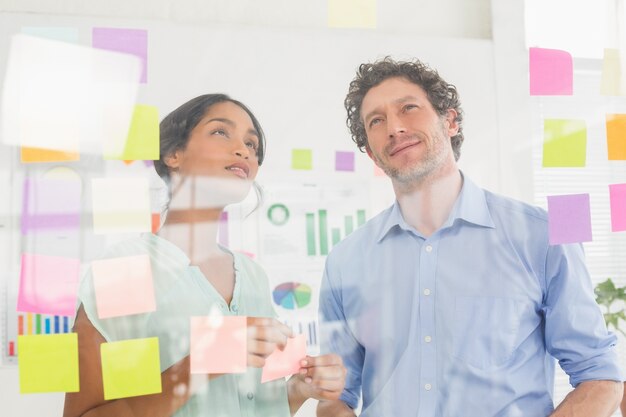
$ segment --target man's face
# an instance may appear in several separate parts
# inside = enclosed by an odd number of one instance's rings
[[[458,126],[454,119],[457,113],[451,108],[445,116],[440,116],[432,106],[425,91],[419,86],[401,77],[395,77],[386,80],[369,90],[362,101],[361,112],[368,140],[367,153],[382,170],[394,180],[403,183],[409,183],[422,180],[439,168],[455,162],[450,140],[458,131]]]

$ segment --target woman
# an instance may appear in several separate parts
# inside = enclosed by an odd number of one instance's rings
[[[79,292],[80,304],[74,327],[79,343],[80,392],[66,394],[64,416],[230,416],[247,415],[276,417],[293,415],[306,399],[338,399],[345,382],[345,370],[338,355],[307,356],[300,371],[286,382],[282,379],[261,384],[260,377],[265,360],[276,348],[282,349],[291,335],[290,329],[276,320],[269,295],[267,278],[259,266],[244,256],[229,251],[216,243],[217,225],[224,206],[239,201],[247,194],[264,158],[265,144],[262,130],[254,115],[241,103],[221,94],[200,96],[182,105],[161,122],[161,159],[155,162],[156,171],[169,186],[170,198],[166,220],[158,236],[149,234],[116,245],[105,258],[148,254],[150,258],[156,302],[156,312],[104,319],[98,318],[91,272],[84,279]],[[248,315],[247,350],[247,372],[243,374],[190,375],[189,336],[189,317],[206,316],[216,311],[224,315]],[[155,336],[159,337],[162,393],[112,400],[104,400],[100,348],[101,343]]]

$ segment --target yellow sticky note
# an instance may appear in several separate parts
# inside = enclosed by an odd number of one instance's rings
[[[292,149],[292,169],[303,170],[312,170],[312,151],[308,149]]]
[[[30,147],[21,147],[20,159],[22,163],[56,162],[77,161],[80,159],[78,151],[74,152],[70,152]]]
[[[131,397],[158,393],[162,392],[158,337],[141,339],[134,339],[108,343],[102,343],[101,348],[101,356],[104,396],[105,400]]]
[[[376,28],[376,0],[328,0],[328,26],[334,28]]]
[[[626,87],[622,80],[622,69],[620,52],[618,49],[606,48],[604,52],[603,66],[601,80],[601,95],[626,95]]]
[[[586,163],[586,152],[587,134],[585,121],[581,120],[557,119],[545,119],[544,124],[543,167],[584,167]]]
[[[608,160],[626,160],[626,114],[610,114],[606,116],[607,141],[608,155]]]
[[[148,179],[143,178],[94,178],[92,182],[92,204],[94,233],[98,234],[117,233],[138,233],[151,231],[151,211]]]
[[[111,150],[107,150],[103,159],[122,160],[158,160],[160,155],[159,144],[160,137],[159,132],[159,117],[157,107],[146,105],[136,105],[133,114],[128,136],[122,153],[117,153]]]
[[[18,336],[20,391],[22,393],[65,392],[79,392],[78,341],[76,332],[66,334],[32,335],[24,335]]]

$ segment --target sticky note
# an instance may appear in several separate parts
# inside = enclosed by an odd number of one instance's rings
[[[332,28],[376,28],[377,20],[376,8],[377,6],[376,0],[328,0],[328,26]]]
[[[560,50],[539,48],[529,48],[530,95],[573,95],[573,63],[571,55],[568,52]]]
[[[26,178],[23,185],[21,228],[22,234],[27,234],[40,230],[78,230],[80,226],[81,200],[81,179],[34,179]]]
[[[585,121],[581,120],[553,119],[545,119],[544,124],[543,167],[584,167],[586,163],[586,156],[587,134]]]
[[[292,169],[299,170],[312,170],[312,151],[308,149],[292,149]]]
[[[160,217],[160,213],[152,213],[151,216],[151,232],[154,234],[158,233],[160,229],[160,224],[161,220]]]
[[[604,51],[604,55],[601,79],[600,93],[603,95],[610,95],[614,96],[621,95],[626,95],[626,86],[623,82],[621,56],[619,49],[605,48]]]
[[[134,55],[140,59],[142,63],[142,68],[140,82],[147,83],[147,64],[148,42],[148,34],[146,30],[136,29],[110,28],[93,28],[92,33],[92,47],[102,49]]]
[[[74,43],[78,43],[79,37],[79,33],[78,28],[72,27],[43,27],[22,27],[21,32],[27,35],[34,36],[65,42]]]
[[[151,212],[149,194],[149,184],[147,179],[141,178],[97,178],[92,180],[92,205],[94,234],[151,232]]]
[[[79,278],[80,274],[80,260],[69,258],[23,253],[21,259],[20,284],[18,294],[17,311],[66,316],[73,316],[75,312]]]
[[[158,338],[133,339],[108,343],[102,343],[101,348],[101,358],[104,395],[104,399],[108,400],[160,393],[162,389]]]
[[[146,105],[136,105],[133,114],[128,136],[122,153],[116,154],[114,150],[106,149],[104,159],[133,161],[136,160],[158,160],[160,152],[159,147],[159,117],[157,107]]]
[[[577,194],[573,195],[548,196],[549,243],[552,245],[592,241],[592,234],[590,208],[590,200],[588,194]]]
[[[148,255],[133,256],[96,260],[92,262],[92,272],[98,317],[102,319],[121,316],[156,311],[156,305],[150,259]]]
[[[79,159],[77,154],[96,153],[101,154],[103,143],[110,142],[123,145],[127,135],[136,99],[141,64],[136,57],[23,34],[17,34],[12,37],[7,63],[4,87],[2,91],[2,129],[0,140],[7,145],[23,147],[21,157],[23,163],[73,161]]]
[[[354,171],[355,157],[354,152],[337,151],[335,154],[335,171]]]
[[[40,335],[18,335],[20,393],[69,392],[79,392],[78,340],[76,332],[66,334]]]
[[[613,232],[626,231],[626,184],[611,184],[609,187],[610,204],[611,214],[611,224]]]
[[[212,315],[204,317],[191,317],[190,328],[190,349],[191,373],[196,374],[229,373],[242,373],[246,371],[247,359],[247,318],[243,316],[228,316]]]
[[[626,160],[626,114],[610,114],[606,116],[607,143],[608,155],[608,160]]]
[[[270,356],[266,358],[265,366],[263,367],[261,381],[263,383],[288,376],[298,373],[300,368],[300,361],[306,357],[306,335],[300,334],[288,339],[288,342],[283,351],[276,349]]]
[[[58,151],[47,149],[28,147],[20,147],[20,161],[23,163],[33,163],[56,162],[61,162],[78,161],[80,157],[77,143],[75,152],[70,152]]]

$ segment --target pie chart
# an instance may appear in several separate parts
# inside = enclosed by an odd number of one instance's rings
[[[308,285],[296,282],[285,282],[275,287],[272,294],[274,303],[286,309],[291,310],[300,309],[305,307],[310,303],[312,290]]]

